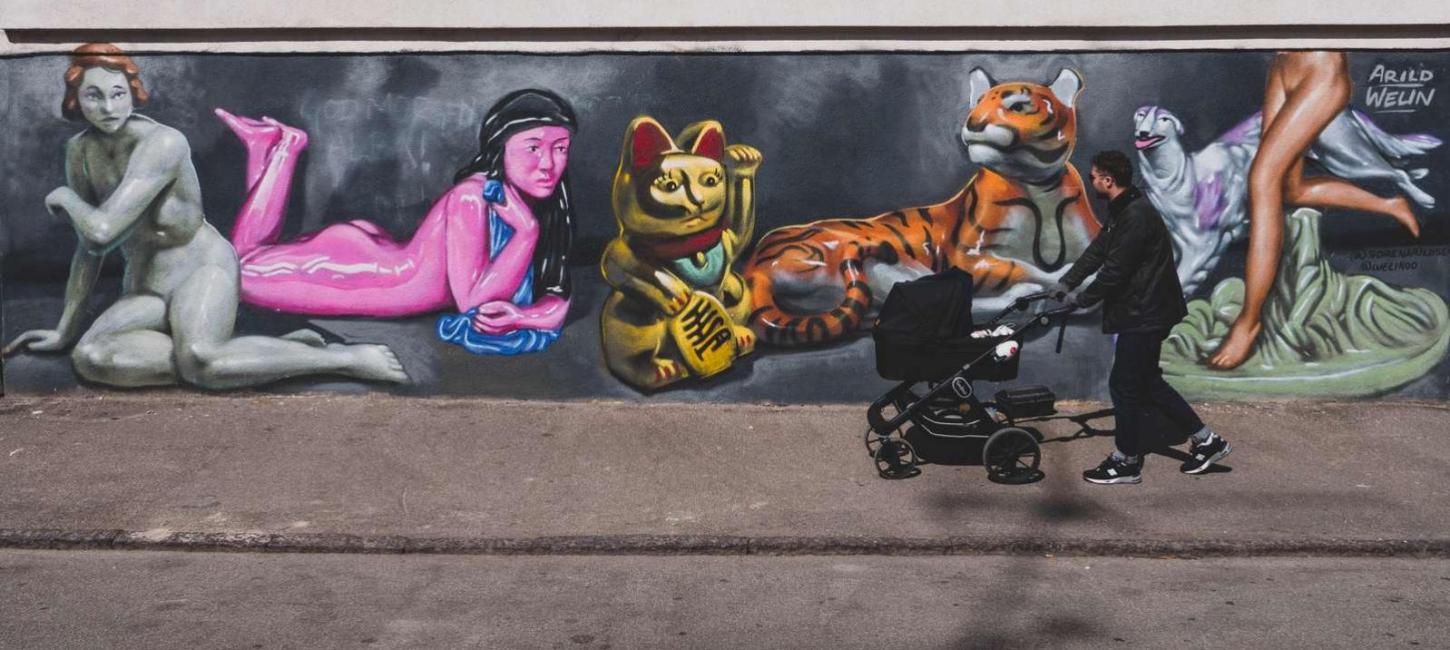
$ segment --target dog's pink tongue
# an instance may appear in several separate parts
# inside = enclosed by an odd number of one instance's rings
[[[1163,138],[1156,137],[1145,139],[1135,139],[1135,147],[1140,150],[1150,147],[1159,142]]]

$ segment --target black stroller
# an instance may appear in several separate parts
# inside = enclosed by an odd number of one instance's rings
[[[1040,480],[1040,432],[1017,426],[1018,420],[1055,414],[1055,395],[1047,387],[1033,386],[998,391],[990,402],[978,399],[973,386],[973,380],[1008,381],[1017,378],[1020,347],[1031,330],[1051,326],[1054,320],[1074,310],[1070,307],[1047,310],[1017,324],[1002,324],[1008,317],[1049,296],[1044,293],[1020,298],[981,328],[972,322],[973,279],[969,274],[957,269],[894,285],[873,328],[878,375],[903,382],[875,401],[868,410],[867,446],[883,479],[903,479],[918,474],[919,456],[901,429],[909,422],[929,436],[980,446],[982,462],[993,481],[1015,484]],[[1065,319],[1061,319],[1056,348],[1060,353]],[[926,383],[926,391],[918,395],[917,384]],[[886,417],[888,406],[895,411],[894,417]]]

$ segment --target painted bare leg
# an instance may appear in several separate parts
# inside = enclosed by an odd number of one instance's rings
[[[310,346],[319,348],[328,346],[325,339],[318,331],[306,329],[300,329],[280,336],[281,339],[302,343]]]
[[[408,378],[396,356],[387,346],[333,344],[320,347],[291,337],[286,339],[256,336],[232,337],[237,301],[236,275],[216,266],[206,266],[198,270],[172,295],[169,316],[175,341],[177,368],[183,380],[203,388],[217,390],[257,385],[296,376],[315,374],[337,374],[364,380],[406,383]]]
[[[268,153],[281,137],[281,130],[260,120],[235,115],[221,108],[215,108],[214,113],[234,132],[247,150],[246,187],[250,192],[260,178],[268,160]]]
[[[262,157],[264,164],[258,178],[250,185],[247,197],[238,213],[231,235],[231,240],[239,256],[244,257],[259,247],[276,242],[285,218],[285,211],[297,162],[308,141],[306,134],[302,131],[268,118],[261,122],[233,116],[237,127],[232,128],[248,147],[249,169],[260,145],[273,138]]]
[[[178,376],[172,358],[173,340],[161,331],[167,328],[166,305],[159,297],[148,295],[133,295],[122,297],[99,317],[81,338],[72,352],[71,358],[77,374],[88,381],[122,387],[164,386],[176,384]]]
[[[1294,93],[1286,96],[1282,108],[1271,112],[1266,104],[1264,136],[1250,170],[1250,235],[1245,274],[1245,293],[1243,306],[1228,334],[1207,363],[1214,369],[1231,369],[1243,364],[1253,353],[1255,344],[1262,331],[1261,315],[1263,306],[1272,288],[1283,247],[1284,219],[1284,189],[1288,175],[1323,129],[1348,102],[1348,82],[1341,85],[1331,78],[1314,78],[1302,80]],[[1282,80],[1271,75],[1270,86]]]
[[[1420,226],[1408,200],[1403,196],[1384,198],[1369,192],[1347,181],[1335,178],[1319,177],[1302,180],[1286,190],[1287,203],[1322,208],[1342,208],[1387,215],[1393,218],[1418,238],[1420,234]],[[1302,160],[1296,167],[1302,168]]]

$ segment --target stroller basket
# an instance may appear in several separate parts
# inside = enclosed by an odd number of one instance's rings
[[[959,371],[966,365],[981,358],[967,373],[968,378],[992,381],[1014,380],[1018,372],[1018,355],[998,362],[988,353],[999,343],[1010,340],[1013,336],[973,338],[972,304],[973,284],[971,275],[959,269],[950,269],[944,272],[897,284],[889,292],[872,332],[875,344],[877,372],[882,378],[901,381],[939,381]]]

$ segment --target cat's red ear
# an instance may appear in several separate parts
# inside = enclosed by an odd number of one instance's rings
[[[691,149],[691,153],[723,162],[724,157],[725,141],[723,130],[718,124],[712,124],[703,128],[696,138]]]
[[[674,149],[674,145],[670,137],[664,130],[662,126],[653,120],[643,119],[635,123],[632,140],[632,162],[634,169],[641,170],[649,167],[657,163],[664,153]]]

